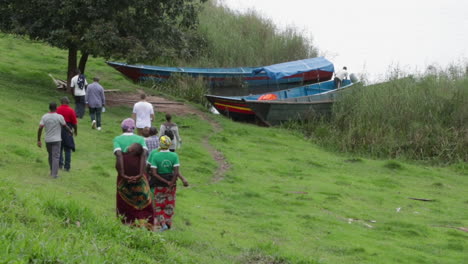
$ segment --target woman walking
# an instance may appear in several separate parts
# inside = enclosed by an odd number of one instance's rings
[[[162,124],[161,123],[159,135],[160,137],[165,135],[169,137],[172,143],[169,149],[171,152],[175,152],[176,149],[181,147],[182,141],[181,136],[180,138],[178,127],[176,123],[172,122],[172,117],[170,114],[166,114],[166,122]]]
[[[154,195],[153,198],[154,199],[153,203],[155,214],[155,225],[160,225],[160,231],[164,231],[171,228],[172,224],[172,216],[174,215],[176,196],[176,181],[179,176],[181,178],[179,157],[177,153],[169,151],[172,142],[168,136],[162,136],[160,139],[160,151],[152,151],[148,159],[148,162],[151,168],[152,177],[156,177],[155,187],[151,189]]]
[[[116,209],[117,215],[124,224],[135,225],[139,226],[143,225],[152,230],[152,225],[154,221],[154,213],[152,205],[152,196],[147,177],[145,173],[146,153],[146,146],[144,138],[133,134],[135,126],[134,120],[129,118],[123,121],[121,125],[123,134],[114,138],[114,153],[116,157],[117,182]]]

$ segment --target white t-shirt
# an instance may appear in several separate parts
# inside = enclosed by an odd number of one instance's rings
[[[341,79],[339,80],[343,80],[347,78],[348,76],[348,72],[346,70],[342,69],[335,73],[335,77]]]
[[[74,87],[74,95],[77,96],[84,96],[86,95],[86,91],[85,88],[81,89],[79,87],[77,81],[78,83],[78,79],[79,75],[75,75],[71,80],[71,84],[70,84],[73,89]],[[85,78],[85,86],[89,85],[88,84]]]
[[[154,115],[154,110],[152,104],[151,104],[147,102],[140,101],[135,104],[133,109],[133,113],[136,114],[136,127],[139,128],[151,127],[151,115]]]

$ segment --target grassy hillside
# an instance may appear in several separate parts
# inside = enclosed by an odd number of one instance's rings
[[[109,108],[103,117],[103,132],[92,131],[88,119],[81,120],[76,151],[73,156],[71,173],[62,172],[58,180],[49,179],[45,150],[35,146],[38,123],[50,100],[57,101],[63,94],[55,90],[48,73],[60,78],[65,76],[67,52],[9,36],[0,35],[0,190],[0,263],[467,263],[468,233],[456,228],[468,227],[467,174],[450,168],[426,167],[393,160],[373,160],[327,152],[306,140],[301,135],[275,128],[264,128],[232,122],[218,116],[213,117],[223,130],[215,134],[211,124],[197,116],[175,116],[175,121],[184,128],[181,132],[185,144],[180,151],[182,171],[193,185],[187,189],[179,187],[174,230],[160,234],[122,226],[115,216],[115,174],[111,140],[119,133],[119,122],[130,115],[131,109],[125,107]],[[104,87],[131,91],[137,88],[105,64],[101,58],[89,60],[88,75],[100,74]],[[230,167],[220,182],[211,182],[217,166],[202,140],[207,137],[213,146],[224,154]],[[434,199],[429,202],[407,199],[411,197]],[[163,114],[157,114],[157,120],[162,121]]]

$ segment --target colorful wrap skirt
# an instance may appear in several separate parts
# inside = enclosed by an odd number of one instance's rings
[[[133,224],[149,226],[153,224],[154,216],[154,212],[152,204],[152,195],[146,175],[145,175],[136,182],[129,182],[125,179],[121,177],[118,177],[117,182],[117,190],[116,201],[117,203],[116,210],[118,217],[121,217],[122,222],[126,224]],[[129,176],[134,176],[139,174],[139,170],[140,162],[139,157],[132,156],[124,153],[124,173]],[[138,219],[138,223],[134,223],[137,221]]]
[[[156,220],[158,225],[162,226],[165,224],[170,228],[172,225],[172,216],[174,215],[176,198],[176,186],[171,187],[173,188],[157,186],[151,189],[154,195],[153,198],[153,207],[155,215]]]

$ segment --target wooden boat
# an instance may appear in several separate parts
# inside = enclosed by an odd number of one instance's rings
[[[334,67],[332,63],[323,57],[306,59],[288,62],[261,67],[218,68],[191,68],[165,67],[145,65],[132,65],[116,62],[112,62],[108,61],[107,64],[113,67],[129,78],[135,81],[143,81],[147,80],[164,81],[176,74],[198,78],[200,77],[209,82],[211,87],[236,86],[263,87],[272,87],[270,89],[275,89],[275,87],[284,87],[280,85],[288,84],[297,86],[306,83],[314,83],[329,80],[331,79],[334,71]]]
[[[263,102],[261,103],[289,101],[290,102],[296,100],[307,100],[306,98],[335,90],[335,86],[334,81],[327,81],[309,85],[297,87],[279,91],[273,91],[268,93],[244,96],[230,96],[204,95],[207,99],[219,113],[236,120],[251,121],[255,120],[257,117],[256,111],[248,104],[251,102]],[[275,100],[270,100],[264,101],[263,98],[271,95]],[[348,85],[352,82],[345,80],[342,85]]]
[[[327,115],[331,113],[333,103],[338,99],[341,94],[354,84],[350,81],[346,79],[343,83],[343,87],[309,96],[298,97],[281,100],[268,101],[252,100],[244,100],[245,105],[254,113],[257,120],[261,123],[268,126],[280,125],[282,122],[302,120],[319,116]]]

